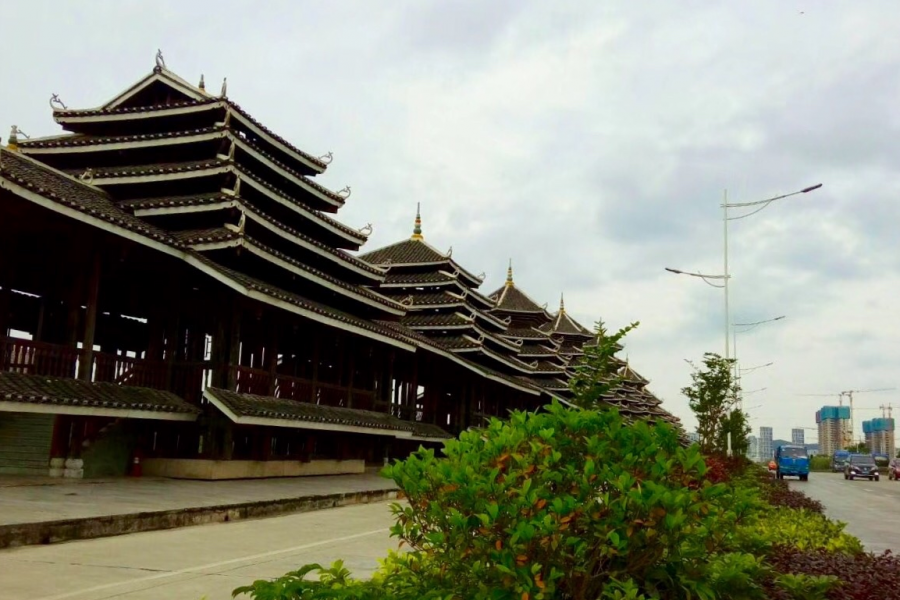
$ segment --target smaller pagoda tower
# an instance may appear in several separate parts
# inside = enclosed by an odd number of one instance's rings
[[[485,275],[476,276],[452,259],[452,249],[442,253],[426,241],[422,234],[421,206],[417,206],[413,232],[410,238],[361,255],[361,259],[386,273],[385,280],[376,287],[379,293],[405,306],[407,311],[401,322],[404,326],[428,337],[450,351],[512,377],[528,381],[528,377],[534,374],[536,365],[522,360],[519,356],[523,341],[507,334],[511,319],[494,314],[495,302],[478,291]]]
[[[559,354],[561,342],[551,337],[543,328],[553,320],[547,310],[514,284],[512,260],[510,258],[505,284],[488,296],[497,304],[491,312],[501,318],[509,321],[509,326],[503,336],[520,344],[519,359],[532,363],[534,370],[529,378],[534,384],[550,392],[567,397],[570,395],[567,370],[570,359]]]

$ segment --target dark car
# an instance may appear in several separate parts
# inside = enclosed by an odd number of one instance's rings
[[[900,458],[892,460],[888,468],[889,472],[889,479],[893,480],[900,481]]]
[[[879,473],[878,468],[872,455],[864,454],[851,454],[845,467],[844,474],[845,479],[866,478],[870,480],[879,481]]]

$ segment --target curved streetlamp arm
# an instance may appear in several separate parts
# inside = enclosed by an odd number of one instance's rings
[[[730,275],[712,275],[683,271],[666,267],[665,270],[674,274],[685,275],[697,278],[699,278],[712,287],[718,288],[722,288],[725,286],[712,283],[713,280],[724,280],[730,278]]]
[[[736,328],[741,327],[747,327],[740,333],[745,333],[754,329],[760,325],[778,321],[782,320],[787,317],[783,315],[778,317],[766,320],[759,321],[751,323],[732,323],[732,327]]]
[[[821,188],[823,184],[820,183],[803,189],[799,191],[781,195],[771,198],[754,202],[738,203],[727,203],[722,205],[723,208],[744,208],[758,206],[760,207],[748,213],[734,217],[728,217],[728,221],[744,219],[761,211],[769,206],[773,202],[800,194],[804,194]]]

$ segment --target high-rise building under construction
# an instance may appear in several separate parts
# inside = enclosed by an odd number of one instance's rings
[[[823,406],[816,414],[816,421],[818,428],[819,454],[830,455],[844,447],[850,441],[850,422],[851,414],[849,406]]]
[[[876,418],[862,423],[863,431],[865,438],[865,443],[872,453],[885,454],[892,458],[895,456],[895,427],[893,418]]]

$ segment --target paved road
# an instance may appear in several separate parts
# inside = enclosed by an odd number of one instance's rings
[[[122,478],[99,480],[0,477],[0,525],[64,519],[99,517],[109,515],[255,502],[298,497],[396,488],[394,482],[371,473],[355,475],[321,476],[249,480],[209,481],[180,480],[159,478]]]
[[[342,557],[347,567],[358,576],[367,577],[390,548],[397,548],[397,541],[389,537],[388,530],[393,521],[387,502],[326,510],[267,519],[218,524],[89,540],[46,546],[33,546],[0,551],[0,600],[97,600],[114,598],[118,600],[158,600],[163,597],[184,600],[226,600],[234,588],[256,580],[274,578],[311,561],[327,565]]]
[[[822,502],[826,508],[826,514],[830,517],[847,523],[847,531],[861,539],[867,550],[878,553],[890,548],[895,553],[900,552],[900,482],[889,481],[885,475],[878,483],[865,480],[848,481],[843,479],[843,475],[838,473],[815,473],[811,473],[808,483],[789,479],[791,487],[805,491],[809,496]]]

